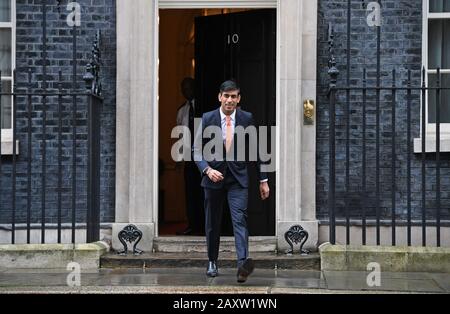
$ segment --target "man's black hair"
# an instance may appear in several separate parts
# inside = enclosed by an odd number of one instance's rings
[[[237,83],[233,80],[228,80],[224,82],[223,82],[220,87],[220,93],[237,90],[239,95],[240,93],[240,88]]]

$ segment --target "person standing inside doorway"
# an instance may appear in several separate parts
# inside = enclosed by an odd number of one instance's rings
[[[253,272],[254,266],[253,260],[249,258],[248,245],[247,211],[249,182],[247,167],[247,161],[236,160],[236,152],[241,149],[246,149],[235,144],[240,142],[235,140],[235,130],[239,125],[244,128],[255,126],[252,114],[236,108],[241,100],[240,89],[235,81],[229,80],[221,84],[218,97],[220,108],[202,115],[202,127],[197,132],[194,144],[194,155],[197,166],[203,176],[201,184],[204,189],[205,201],[205,230],[207,243],[208,263],[206,275],[213,278],[218,275],[217,261],[219,252],[222,211],[225,199],[228,200],[236,246],[238,272],[237,273],[237,281],[241,283],[246,281],[248,276]],[[210,126],[221,128],[225,158],[216,158],[212,160],[206,160],[202,153],[206,142],[202,138],[203,131]],[[269,196],[269,190],[267,174],[261,171],[261,163],[258,156],[259,187],[261,199],[265,201]],[[227,156],[230,151],[235,153],[231,158]]]
[[[188,223],[186,229],[177,232],[178,235],[204,235],[204,209],[203,192],[200,185],[201,177],[192,158],[191,161],[184,161],[184,176],[185,190],[186,212]],[[195,82],[193,78],[187,77],[181,81],[181,92],[186,100],[179,108],[177,112],[177,125],[189,127],[191,138],[191,147],[192,147],[194,136],[194,119],[196,115],[195,101],[194,97],[195,89]]]

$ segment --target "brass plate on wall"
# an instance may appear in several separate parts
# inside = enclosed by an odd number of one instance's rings
[[[304,101],[303,105],[304,125],[313,125],[314,123],[314,114],[315,108],[314,101],[309,99]]]

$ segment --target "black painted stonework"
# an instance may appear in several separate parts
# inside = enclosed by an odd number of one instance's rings
[[[345,214],[344,197],[349,196],[350,214],[352,219],[361,217],[361,208],[366,205],[368,218],[375,218],[375,92],[368,92],[367,97],[367,198],[363,197],[361,188],[362,128],[362,92],[351,92],[350,164],[350,183],[349,194],[345,190],[346,136],[346,120],[345,115],[346,93],[341,91],[337,95],[336,119],[336,218],[343,218]],[[347,0],[319,0],[318,25],[318,102],[317,115],[317,176],[316,195],[318,218],[328,217],[328,125],[328,100],[326,96],[329,82],[328,73],[328,23],[332,23],[335,28],[335,55],[340,73],[337,86],[346,86],[347,26]],[[395,68],[397,72],[397,86],[407,87],[407,69],[412,69],[412,86],[421,85],[420,71],[422,62],[422,0],[402,1],[382,0],[381,51],[381,86],[392,86],[391,72]],[[370,1],[352,1],[351,56],[351,86],[362,86],[363,67],[367,67],[367,86],[376,86],[376,29],[367,26],[365,5]],[[391,219],[391,94],[384,90],[381,94],[380,139],[380,165],[381,209],[382,219]],[[405,219],[407,215],[407,200],[406,169],[407,157],[406,92],[402,91],[397,94],[396,127],[396,191],[396,212],[398,218]],[[421,191],[421,154],[412,154],[412,219],[420,219],[422,210]],[[441,213],[443,219],[450,219],[450,157],[448,153],[441,153]],[[428,153],[426,182],[427,200],[427,218],[435,217],[436,207],[436,184],[435,155]],[[412,138],[420,138],[420,96],[418,92],[413,92],[412,105]]]
[[[79,91],[84,89],[83,75],[85,71],[85,66],[89,61],[96,31],[100,29],[102,34],[100,46],[102,63],[100,71],[104,102],[101,118],[101,222],[114,222],[115,168],[116,42],[116,0],[77,0],[81,7],[81,25],[78,29],[77,42],[77,78]],[[17,89],[25,92],[28,86],[28,70],[31,69],[33,90],[41,90],[43,77],[42,60],[42,0],[17,0],[17,34],[16,55]],[[57,9],[55,1],[47,1],[47,86],[49,91],[56,92],[58,87],[58,70],[62,71],[63,81],[62,88],[66,91],[72,87],[72,28],[67,25],[66,18],[69,11],[66,10],[67,1],[62,1],[60,14]],[[57,172],[58,168],[57,149],[58,132],[57,97],[47,98],[46,140],[47,151],[46,198],[46,223],[57,223]],[[17,138],[20,144],[17,167],[16,223],[26,223],[27,189],[28,130],[27,119],[27,97],[17,97]],[[42,97],[33,97],[32,130],[32,200],[31,223],[40,222],[41,209],[42,171]],[[84,222],[86,218],[87,126],[87,97],[78,97],[77,130],[77,222]],[[70,222],[72,195],[72,97],[64,97],[63,102],[63,158],[62,223]],[[11,219],[11,200],[12,196],[11,169],[11,157],[2,156],[2,167],[0,223],[9,223]]]

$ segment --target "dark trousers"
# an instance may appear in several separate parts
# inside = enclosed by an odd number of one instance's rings
[[[205,215],[206,221],[205,228],[208,253],[208,257],[210,261],[217,261],[219,252],[222,212],[225,199],[228,200],[234,233],[238,267],[242,265],[245,260],[248,256],[248,240],[247,217],[248,189],[241,186],[229,171],[225,177],[225,186],[221,189],[204,189],[205,195]]]
[[[204,227],[205,216],[204,215],[204,200],[203,191],[201,185],[201,176],[195,163],[196,162],[188,161],[184,163],[184,178],[185,184],[186,206],[186,213],[188,221],[189,227],[195,232],[203,233]]]

